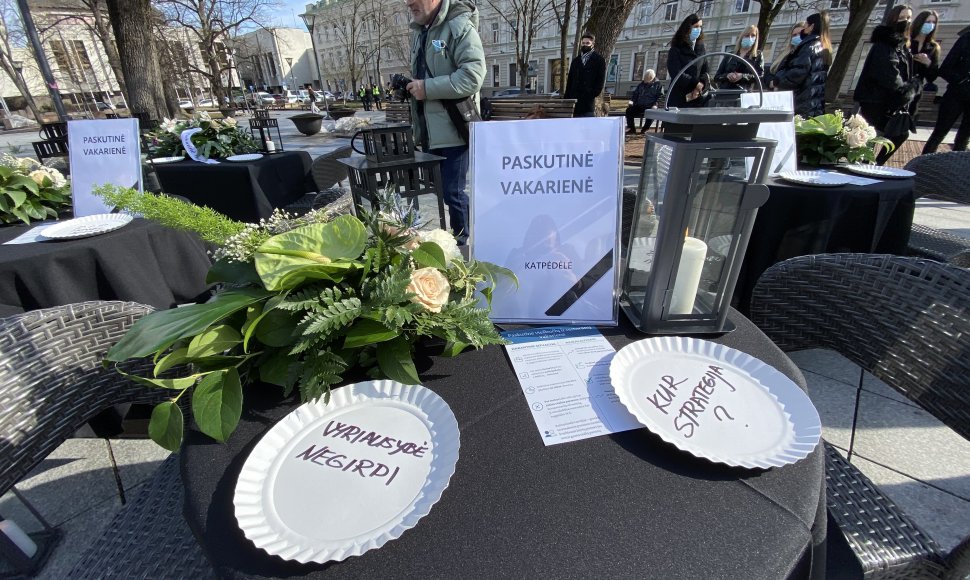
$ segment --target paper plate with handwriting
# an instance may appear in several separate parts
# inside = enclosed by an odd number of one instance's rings
[[[647,339],[629,344],[614,355],[610,368],[611,381],[620,400],[643,425],[666,441],[691,454],[727,465],[754,468],[771,468],[793,463],[807,456],[818,444],[821,433],[820,416],[805,392],[777,369],[745,353],[713,342],[685,337],[666,336]]]
[[[452,410],[437,394],[423,387],[384,380],[358,383],[333,390],[329,405],[322,400],[300,406],[274,426],[255,447],[243,466],[234,494],[235,517],[247,538],[267,553],[300,563],[338,561],[378,548],[416,525],[440,498],[454,472],[459,453],[459,429]]]

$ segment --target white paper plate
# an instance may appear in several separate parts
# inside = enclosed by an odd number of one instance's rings
[[[850,182],[846,176],[833,172],[809,171],[786,171],[780,173],[778,177],[783,180],[795,183],[813,186],[824,187],[831,187],[844,185]]]
[[[226,161],[235,162],[240,162],[253,161],[261,158],[263,154],[255,153],[249,154],[242,154],[230,156],[225,158]]]
[[[120,228],[132,221],[133,217],[128,214],[99,214],[76,218],[54,224],[41,231],[41,236],[52,239],[74,239],[92,236],[112,231]]]
[[[621,349],[613,358],[610,368],[611,381],[620,400],[641,423],[664,440],[693,455],[729,465],[753,468],[768,468],[793,463],[807,456],[818,444],[821,432],[819,415],[808,397],[797,385],[776,369],[747,354],[713,342],[685,337],[657,337],[634,342]]]
[[[161,164],[172,163],[184,160],[184,156],[173,156],[171,157],[162,157],[151,159],[151,163],[156,164]]]
[[[242,468],[234,493],[235,516],[246,537],[266,553],[302,563],[339,561],[379,547],[415,526],[440,498],[454,472],[459,450],[459,429],[453,413],[444,400],[427,388],[384,380],[358,383],[333,390],[329,406],[321,400],[300,406],[270,429],[252,451]],[[397,443],[388,448],[370,445],[364,433],[356,433],[348,439],[334,437],[338,424],[426,447],[420,456],[396,451]],[[371,463],[358,472],[362,459]]]
[[[865,176],[883,179],[902,179],[914,177],[915,173],[911,171],[903,169],[866,164],[852,164],[844,167],[847,171]]]

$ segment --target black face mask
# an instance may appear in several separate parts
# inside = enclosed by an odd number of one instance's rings
[[[592,51],[592,47],[590,46],[582,46],[581,48],[581,52],[582,54],[586,54]]]
[[[908,20],[904,20],[895,22],[895,31],[900,34],[905,33],[910,23]]]
[[[810,36],[810,34],[803,31],[798,34],[800,34],[800,38],[803,40],[809,36]]]

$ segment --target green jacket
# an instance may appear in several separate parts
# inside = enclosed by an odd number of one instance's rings
[[[486,72],[486,65],[482,43],[477,31],[478,13],[476,6],[469,0],[442,0],[439,11],[428,32],[425,50],[427,73],[425,84],[424,118],[419,120],[416,100],[411,98],[412,119],[418,119],[414,126],[415,142],[422,143],[426,129],[430,148],[434,149],[464,145],[440,99],[455,99],[472,96],[477,106],[479,92],[483,84]],[[412,74],[416,74],[416,61],[422,26],[412,22],[411,65]],[[443,47],[436,51],[435,44]]]

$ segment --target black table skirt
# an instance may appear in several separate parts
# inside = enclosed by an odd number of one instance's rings
[[[137,302],[164,309],[192,300],[206,290],[205,276],[211,263],[201,240],[194,234],[174,230],[143,219],[135,219],[124,227],[109,233],[82,239],[11,245],[0,245],[0,314],[10,315],[17,312],[92,300],[121,300]],[[0,227],[0,243],[13,239],[35,226]]]
[[[760,275],[771,265],[796,256],[840,252],[905,254],[915,211],[914,183],[912,179],[886,180],[879,184],[863,186],[847,185],[829,188],[802,186],[770,178],[767,182],[771,193],[768,201],[759,209],[735,291],[734,302],[743,312],[747,312],[752,291]]]
[[[548,447],[544,446],[503,348],[491,347],[454,358],[426,358],[418,362],[423,384],[443,397],[453,409],[461,430],[461,450],[455,473],[441,499],[417,526],[377,550],[328,565],[301,565],[269,556],[246,541],[233,516],[232,495],[242,464],[262,434],[297,405],[296,399],[280,402],[278,387],[248,387],[241,426],[225,444],[216,443],[190,428],[181,455],[186,520],[221,576],[244,578],[467,578],[474,577],[745,578],[822,577],[826,528],[822,455],[819,450],[794,465],[764,471],[732,468],[697,459],[674,448],[643,429]],[[768,361],[805,388],[804,379],[796,366],[744,317],[733,315],[740,329],[717,340]],[[627,325],[603,331],[616,348],[640,338]]]
[[[305,150],[267,155],[253,162],[221,162],[217,164],[205,164],[189,160],[173,163],[155,165],[155,170],[163,192],[182,196],[198,205],[206,206],[239,221],[256,222],[269,216],[274,208],[283,207],[297,200],[306,193],[317,190],[311,174],[311,157]]]

